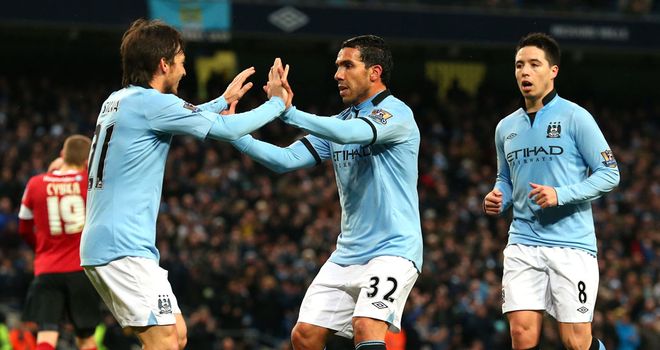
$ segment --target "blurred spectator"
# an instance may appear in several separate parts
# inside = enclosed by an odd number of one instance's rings
[[[637,350],[640,344],[640,339],[638,330],[636,326],[631,323],[628,313],[625,309],[619,309],[614,311],[614,313],[618,314],[618,319],[615,323],[615,328],[618,339],[618,343],[617,350]]]
[[[10,334],[9,329],[6,323],[6,318],[5,314],[0,312],[0,350],[12,350],[12,347],[10,339]]]

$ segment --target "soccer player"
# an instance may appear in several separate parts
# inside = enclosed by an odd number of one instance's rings
[[[269,101],[249,112],[224,117],[217,113],[234,105],[253,84],[242,84],[255,71],[252,67],[238,74],[221,97],[199,106],[192,105],[176,96],[180,79],[185,75],[183,42],[178,31],[164,22],[139,19],[123,35],[120,51],[123,68],[123,88],[111,94],[103,104],[98,118],[89,162],[88,199],[88,221],[83,233],[81,245],[81,260],[87,274],[104,301],[121,326],[132,329],[146,349],[181,349],[186,343],[186,326],[167,276],[167,271],[159,267],[159,254],[155,242],[155,230],[166,160],[172,136],[176,134],[192,135],[200,139],[234,140],[276,118],[284,110],[287,93],[282,84],[278,69],[271,69],[269,76]],[[282,62],[276,58],[276,66]]]
[[[97,326],[101,321],[99,306],[100,300],[98,295],[83,272],[80,262],[79,250],[81,235],[85,221],[85,203],[87,195],[87,180],[86,167],[91,141],[87,136],[75,135],[66,138],[62,152],[62,163],[57,170],[32,177],[26,187],[19,213],[19,232],[25,240],[35,251],[34,271],[35,277],[28,291],[23,320],[36,322],[38,326],[37,343],[37,350],[55,349],[59,335],[58,326],[66,314],[74,326],[78,348],[89,350],[97,348],[93,335]]]
[[[405,302],[422,266],[422,243],[417,188],[420,134],[411,110],[405,103],[393,96],[387,88],[393,63],[390,50],[382,38],[370,34],[349,39],[343,43],[336,60],[337,69],[334,77],[338,84],[339,95],[349,108],[332,117],[320,117],[289,107],[281,117],[286,123],[307,130],[309,134],[284,149],[246,136],[233,143],[238,149],[274,171],[283,172],[317,165],[326,160],[333,161],[342,210],[341,230],[336,249],[310,285],[300,308],[299,319],[291,334],[294,349],[323,349],[330,332],[349,338],[353,337],[358,350],[384,350],[386,330],[398,331]],[[293,94],[286,80],[288,66],[282,76],[289,91],[288,107]]]
[[[503,296],[503,312],[508,316],[513,349],[538,349],[544,310],[558,321],[562,342],[569,349],[604,349],[603,344],[591,335],[591,327],[599,280],[596,239],[590,202],[617,186],[619,179],[619,171],[611,150],[593,117],[582,107],[558,96],[554,88],[554,81],[559,71],[560,51],[557,41],[545,34],[533,33],[522,38],[517,47],[515,58],[515,76],[524,100],[522,107],[500,121],[495,132],[498,172],[494,189],[484,198],[484,210],[489,215],[499,215],[513,205],[513,220],[510,226],[508,244],[504,251]]]

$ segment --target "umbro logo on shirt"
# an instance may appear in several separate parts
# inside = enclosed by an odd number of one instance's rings
[[[506,140],[510,140],[516,137],[517,135],[516,133],[513,133],[509,134],[506,138]]]
[[[389,307],[384,303],[380,301],[378,301],[371,304],[375,306],[375,307],[379,309],[384,309]]]
[[[583,306],[579,308],[576,310],[584,314],[585,313],[589,311],[589,309]]]

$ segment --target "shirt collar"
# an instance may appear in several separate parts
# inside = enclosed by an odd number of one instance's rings
[[[376,106],[382,102],[385,98],[391,95],[391,93],[388,88],[374,95],[370,98],[366,100],[359,104],[352,107],[353,110],[360,110],[370,105]]]
[[[555,89],[552,89],[547,95],[543,97],[542,101],[542,105],[545,106],[551,102],[557,95],[557,93]],[[523,98],[521,102],[522,108],[526,113],[527,111],[527,107],[526,109],[524,98]]]

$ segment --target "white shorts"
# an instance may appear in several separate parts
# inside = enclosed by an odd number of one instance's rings
[[[528,246],[516,244],[507,246],[504,251],[504,269],[502,285],[503,313],[521,310],[545,310],[559,322],[568,323],[592,322],[599,281],[599,270],[596,257],[585,251],[569,248]]]
[[[85,272],[111,312],[122,327],[139,327],[157,325],[169,325],[177,323],[173,314],[181,313],[169,282],[167,278],[168,272],[160,267],[157,262],[151,259],[136,257],[125,257],[100,266],[84,266]]]
[[[352,317],[366,317],[386,321],[390,326],[390,330],[398,333],[404,307],[409,294],[418,276],[418,272],[412,262],[404,258],[392,256],[383,256],[372,259],[365,265],[357,265],[341,266],[329,261],[325,263],[307,290],[301,306],[298,321],[319,326],[333,330],[340,336],[351,338],[353,334]]]

